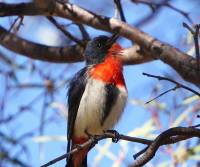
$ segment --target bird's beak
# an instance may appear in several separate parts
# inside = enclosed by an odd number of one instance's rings
[[[108,40],[106,43],[106,46],[109,48],[115,43],[119,36],[119,33],[114,33]]]

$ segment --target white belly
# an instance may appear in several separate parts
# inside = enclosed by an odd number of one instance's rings
[[[79,136],[86,136],[85,131],[86,131],[91,134],[102,134],[104,130],[112,129],[119,119],[124,109],[125,103],[126,105],[127,96],[127,92],[125,88],[121,87],[119,89],[119,93],[115,103],[114,104],[108,116],[105,120],[103,124],[101,124],[101,120],[104,106],[106,98],[106,93],[104,87],[105,86],[103,82],[97,80],[89,79],[84,92],[79,106],[74,129],[74,135],[78,137]]]

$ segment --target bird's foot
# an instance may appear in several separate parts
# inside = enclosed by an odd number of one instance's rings
[[[89,132],[86,130],[85,129],[85,133],[89,139],[94,137],[94,135]]]
[[[115,130],[106,130],[105,132],[111,133],[114,134],[114,137],[112,137],[112,142],[117,143],[120,139],[120,134]]]
[[[79,150],[82,150],[83,148],[84,147],[80,144],[75,144],[73,148],[75,148]]]
[[[98,142],[98,138],[97,140],[98,135],[94,135],[90,133],[86,130],[85,129],[85,133],[88,137],[88,138],[93,140],[92,145],[91,143],[90,149],[94,147]]]

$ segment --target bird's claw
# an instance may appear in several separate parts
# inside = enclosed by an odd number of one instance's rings
[[[78,150],[82,150],[83,148],[80,144],[76,144],[75,146],[74,144],[74,148],[77,148]]]
[[[86,130],[85,129],[85,133],[88,137],[88,138],[93,140],[93,141],[90,147],[92,148],[93,147],[98,143],[97,135],[93,135]]]
[[[86,130],[85,131],[86,136],[87,135],[90,140],[91,137],[92,139],[94,135],[93,135]]]
[[[114,134],[114,137],[112,137],[112,141],[113,143],[117,143],[120,139],[120,134],[115,130],[106,130],[106,132]]]

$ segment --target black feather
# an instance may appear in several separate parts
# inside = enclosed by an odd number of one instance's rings
[[[87,72],[87,67],[85,67],[75,74],[75,75],[71,80],[69,84],[68,93],[68,118],[67,135],[68,143],[67,147],[67,151],[68,153],[71,149],[71,138],[72,138],[75,121],[77,114],[80,102],[85,89],[86,84]],[[67,165],[68,167],[71,163],[71,157],[70,155],[67,159]]]
[[[108,85],[105,85],[106,96],[105,105],[103,111],[103,115],[101,121],[102,126],[103,124],[110,113],[111,110],[117,99],[119,94],[119,90],[115,85],[111,84],[106,84]]]

